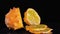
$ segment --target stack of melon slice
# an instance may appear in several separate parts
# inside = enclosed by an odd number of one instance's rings
[[[36,33],[34,34],[39,33],[39,34],[42,33],[49,33],[53,30],[52,29],[48,27],[48,26],[44,24],[40,24],[41,20],[41,19],[38,14],[34,9],[30,8],[28,8],[26,12],[24,14],[24,22],[27,24],[25,28],[26,28],[26,30],[32,33]]]

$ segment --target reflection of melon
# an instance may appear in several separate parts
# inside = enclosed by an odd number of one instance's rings
[[[24,21],[26,24],[33,25],[39,25],[41,21],[41,19],[38,14],[34,9],[30,8],[28,8],[26,12],[24,14]]]
[[[22,20],[19,8],[15,8],[15,6],[12,10],[11,8],[10,10],[5,16],[5,23],[8,28],[11,28],[15,30],[23,27]]]

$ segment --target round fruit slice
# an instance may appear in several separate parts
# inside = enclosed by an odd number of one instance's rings
[[[29,25],[39,25],[41,21],[41,19],[38,14],[34,9],[30,8],[28,8],[26,12],[24,14],[24,22]]]
[[[26,26],[26,30],[28,31],[29,30],[34,31],[38,31],[43,30],[47,28],[47,25],[43,24],[39,25],[34,25]]]
[[[29,30],[29,32],[34,33],[46,33],[46,34],[51,32],[53,30],[49,28],[45,28],[47,29],[35,31],[33,30],[34,31]]]

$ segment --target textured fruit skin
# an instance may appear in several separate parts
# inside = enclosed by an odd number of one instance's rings
[[[5,23],[8,28],[11,29],[17,30],[18,29],[23,28],[22,17],[21,19],[20,9],[18,8],[13,7],[13,9],[9,9],[11,10],[5,15]]]

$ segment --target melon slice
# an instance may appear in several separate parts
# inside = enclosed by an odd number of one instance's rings
[[[29,25],[39,25],[41,21],[41,19],[37,12],[32,8],[28,8],[26,12],[24,14],[24,22]]]

